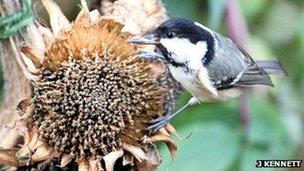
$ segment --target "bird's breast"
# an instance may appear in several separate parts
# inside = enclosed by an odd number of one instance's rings
[[[217,92],[211,84],[206,70],[192,70],[188,68],[188,69],[181,67],[176,67],[172,65],[169,65],[169,68],[172,75],[183,87],[186,90],[191,93],[194,97],[200,101],[206,102],[209,101],[214,101],[217,97]]]

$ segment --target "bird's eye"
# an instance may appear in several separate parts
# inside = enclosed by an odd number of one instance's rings
[[[173,38],[174,37],[174,33],[172,32],[168,32],[167,35],[168,38]]]

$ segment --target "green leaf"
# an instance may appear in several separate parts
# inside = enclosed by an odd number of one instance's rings
[[[194,0],[166,0],[162,1],[164,2],[166,9],[168,12],[170,17],[175,17],[190,18],[195,19],[196,17],[196,10],[194,9],[197,9],[197,2]]]
[[[298,32],[299,40],[300,38],[301,47],[304,47],[304,28],[303,30],[304,26],[304,9],[301,13],[299,23]],[[304,53],[304,49],[302,53],[303,55]]]
[[[271,49],[267,43],[261,38],[256,36],[251,36],[250,39],[250,45],[251,49],[250,54],[252,56],[257,60],[267,60],[277,58],[272,52]]]
[[[244,14],[247,20],[248,18],[249,20],[257,16],[258,14],[259,13],[266,7],[267,3],[267,1],[263,0],[255,0],[251,1],[245,0],[240,0],[240,4],[242,9],[242,11]]]
[[[181,128],[186,127],[195,123],[200,123],[208,121],[213,122],[221,122],[224,124],[231,126],[233,128],[237,128],[239,125],[239,119],[237,113],[237,99],[236,99],[228,101],[213,103],[203,103],[189,107],[173,119],[172,124],[177,128]],[[187,102],[191,97],[190,93],[184,92],[181,96],[177,102],[177,107],[176,105],[175,110],[177,110],[187,103]]]
[[[163,153],[164,161],[159,170],[172,170],[176,171],[193,170],[202,170],[223,171],[230,167],[239,154],[240,148],[239,139],[236,135],[231,128],[223,124],[216,122],[209,123],[201,122],[201,123],[189,125],[189,127],[185,127],[183,131],[177,131],[183,135],[193,132],[193,133],[188,139],[181,141],[177,141],[178,147],[178,152],[176,157],[173,161],[172,165],[170,165],[171,159],[166,149],[161,148],[161,153]]]
[[[257,99],[250,99],[250,107],[251,111],[249,129],[248,135],[250,143],[269,143],[273,141],[275,139],[283,137],[288,138],[286,130],[282,123],[280,111],[272,105],[265,101],[264,100],[262,104],[261,101]]]
[[[213,29],[216,30],[219,28],[224,12],[225,8],[226,0],[208,0],[209,16],[209,20],[208,18],[209,24],[208,26]]]
[[[274,46],[281,46],[281,48],[284,48],[285,44],[290,42],[294,36],[298,27],[298,23],[300,18],[299,13],[300,11],[297,5],[291,1],[273,1],[274,3],[267,10],[267,15],[263,16],[263,20],[264,20],[263,24],[260,24],[259,27],[260,29],[258,30],[259,34],[263,39],[267,40],[270,45]]]
[[[287,159],[295,157],[295,152],[296,146],[292,141],[285,128],[281,119],[280,111],[272,105],[264,101],[263,100],[263,104],[260,100],[254,99],[256,100],[251,99],[250,102],[251,113],[249,127],[248,138],[244,145],[244,152],[242,156],[241,170],[247,171],[258,170],[264,170],[262,169],[256,169],[255,164],[256,160],[271,159]]]

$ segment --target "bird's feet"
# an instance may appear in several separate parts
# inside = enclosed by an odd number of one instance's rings
[[[155,133],[160,129],[168,124],[172,117],[170,116],[172,115],[165,115],[163,116],[162,116],[149,122],[150,126],[149,125],[146,129],[149,131],[151,131],[151,133]]]

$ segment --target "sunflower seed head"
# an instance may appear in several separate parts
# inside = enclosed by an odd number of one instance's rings
[[[144,127],[135,127],[139,125],[144,126],[151,117],[146,113],[151,112],[157,115],[157,111],[161,112],[161,103],[155,100],[161,101],[161,97],[159,88],[153,80],[146,74],[140,75],[135,73],[145,68],[134,64],[123,66],[118,63],[103,60],[103,56],[97,56],[80,60],[71,57],[60,65],[57,70],[53,71],[46,69],[41,70],[40,78],[34,86],[34,100],[35,108],[33,116],[35,123],[42,133],[44,139],[57,150],[75,156],[103,156],[112,151],[118,149],[121,145],[122,140],[130,141],[135,144],[141,137]]]
[[[136,170],[146,169],[153,170],[160,164],[161,160],[154,143],[161,140],[167,144],[172,154],[176,153],[176,146],[170,138],[170,133],[164,128],[152,135],[144,129],[148,126],[149,121],[162,115],[168,111],[172,110],[178,85],[171,80],[167,73],[161,74],[164,70],[163,66],[156,67],[152,64],[137,58],[138,47],[128,44],[127,41],[131,35],[123,31],[123,25],[112,19],[104,19],[95,11],[88,11],[84,0],[81,0],[83,8],[73,23],[68,23],[59,8],[52,0],[42,0],[50,16],[52,32],[41,25],[39,31],[43,36],[45,43],[43,50],[28,46],[23,48],[23,52],[33,63],[33,77],[28,77],[32,81],[33,93],[32,98],[22,102],[18,107],[21,117],[14,122],[15,128],[22,130],[22,141],[13,152],[0,151],[0,160],[15,167],[37,168],[41,170],[56,170],[60,164],[62,168],[74,168],[78,166],[78,170],[113,170],[130,166]],[[158,5],[153,2],[151,6]]]

